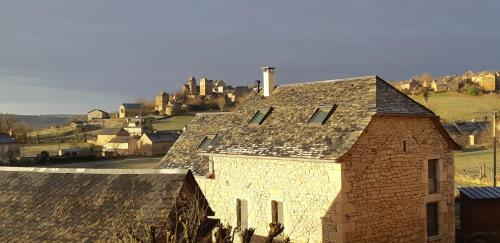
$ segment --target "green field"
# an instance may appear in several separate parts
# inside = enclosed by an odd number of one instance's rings
[[[490,148],[490,150],[463,151],[455,152],[454,158],[455,160],[455,164],[456,186],[469,186],[490,185],[493,165],[493,152]],[[487,178],[483,179],[479,179],[479,172],[482,165],[486,165],[486,174]],[[499,166],[497,166],[497,174],[500,178],[500,161],[497,157],[497,163],[499,163]]]
[[[486,116],[491,116],[491,111],[500,111],[500,95],[496,94],[488,94],[477,96],[472,96],[455,92],[445,92],[447,93],[431,94],[427,103],[425,102],[422,96],[410,96],[415,100],[424,105],[433,111],[445,121],[466,120],[476,119],[481,120]]]
[[[170,130],[182,130],[194,117],[194,115],[182,115],[178,116],[175,116],[165,119],[158,121],[157,121],[153,124],[153,128],[159,131]]]

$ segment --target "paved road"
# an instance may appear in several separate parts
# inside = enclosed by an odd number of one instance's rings
[[[81,162],[60,164],[42,165],[36,167],[53,168],[101,168],[101,169],[105,168],[128,169],[149,169],[157,167],[161,157],[151,157],[139,158],[136,157],[132,158],[128,158],[112,160],[98,161]]]

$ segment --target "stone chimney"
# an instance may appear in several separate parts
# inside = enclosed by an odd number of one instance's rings
[[[275,68],[273,67],[262,67],[263,75],[263,83],[264,97],[266,97],[270,96],[270,95],[274,89],[275,85]]]

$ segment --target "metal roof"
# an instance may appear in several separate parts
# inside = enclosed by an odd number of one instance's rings
[[[500,187],[464,187],[459,189],[461,193],[472,199],[500,199]]]

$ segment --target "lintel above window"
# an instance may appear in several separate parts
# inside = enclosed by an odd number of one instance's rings
[[[317,108],[308,122],[309,125],[323,125],[333,113],[336,110],[337,106],[336,104],[332,106],[321,106]]]
[[[273,108],[264,108],[266,109],[261,109],[256,112],[249,122],[249,124],[257,125],[261,125],[264,121],[270,114],[272,112]]]
[[[217,135],[207,135],[202,141],[198,147],[198,149],[205,149],[209,147],[212,143],[216,136]]]

